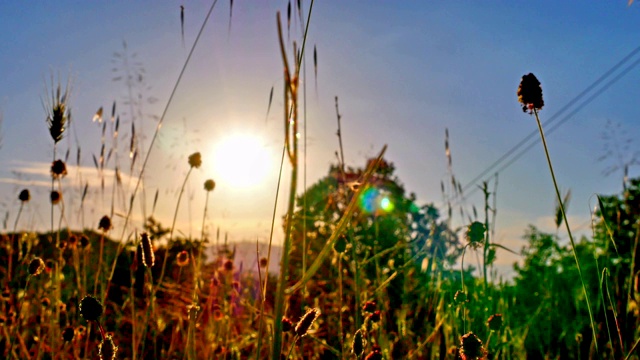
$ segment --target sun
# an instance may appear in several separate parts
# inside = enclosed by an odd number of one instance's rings
[[[212,165],[217,178],[221,183],[232,188],[239,188],[243,189],[254,188],[264,183],[269,173],[271,162],[271,157],[262,140],[259,136],[247,133],[237,133],[222,138],[213,148],[213,156],[214,162]]]

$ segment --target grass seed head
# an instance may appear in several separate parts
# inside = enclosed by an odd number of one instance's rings
[[[198,168],[200,167],[202,163],[201,154],[198,152],[191,154],[188,158],[188,162],[191,167],[194,168]]]
[[[21,202],[28,202],[30,199],[30,193],[28,189],[23,189],[19,194],[19,196],[18,197]]]
[[[89,295],[87,295],[81,300],[80,305],[80,313],[86,321],[97,321],[100,316],[102,315],[103,311],[103,307],[99,300]]]
[[[116,359],[116,356],[118,348],[115,344],[113,340],[112,335],[107,335],[104,339],[99,346],[99,355],[101,360],[112,360]]]
[[[141,233],[141,237],[142,259],[144,266],[149,268],[153,266],[155,262],[155,258],[153,246],[150,238],[147,233]]]
[[[32,276],[36,276],[40,274],[45,268],[45,264],[43,260],[41,258],[37,257],[32,260],[31,261],[28,267],[29,274]]]
[[[534,110],[541,110],[544,105],[541,86],[540,83],[534,74],[530,73],[523,76],[517,91],[518,100],[522,105],[523,111],[532,114]]]
[[[320,314],[319,309],[315,308],[310,308],[303,316],[297,324],[295,328],[295,333],[301,337],[306,335],[314,322]]]
[[[53,178],[55,179],[59,179],[67,175],[67,173],[66,164],[61,160],[56,160],[52,162],[51,169],[51,173]]]

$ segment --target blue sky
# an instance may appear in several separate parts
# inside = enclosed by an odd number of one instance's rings
[[[339,96],[347,163],[359,166],[388,144],[387,158],[396,164],[397,174],[408,191],[417,193],[419,202],[442,204],[440,181],[448,179],[443,134],[449,130],[455,176],[465,185],[537,127],[533,118],[522,113],[515,94],[521,76],[532,71],[542,83],[546,106],[540,114],[543,122],[640,44],[640,7],[626,2],[424,1],[316,1],[308,37],[308,49],[318,48],[318,79],[316,92],[311,57],[307,59],[308,185],[325,174],[337,148],[334,96]],[[17,192],[26,185],[35,195],[19,228],[48,228],[47,175],[52,147],[41,102],[51,73],[72,84],[71,107],[75,123],[59,146],[58,154],[82,148],[81,168],[62,180],[68,199],[68,221],[76,228],[83,222],[75,210],[83,181],[100,182],[90,155],[100,152],[100,127],[90,120],[101,105],[107,116],[115,99],[122,118],[122,134],[129,132],[131,108],[124,104],[129,92],[122,82],[113,82],[114,52],[123,52],[123,40],[145,69],[144,83],[133,90],[157,101],[144,103],[139,131],[147,136],[140,142],[146,146],[210,4],[206,2],[111,1],[107,2],[57,1],[28,6],[18,1],[0,2],[0,29],[2,33],[0,109],[3,116],[0,181],[2,212],[8,211],[11,228],[18,208]],[[218,2],[166,115],[156,146],[152,149],[145,183],[148,208],[157,188],[160,192],[156,215],[166,224],[170,223],[178,190],[187,171],[186,156],[194,151],[203,152],[204,165],[193,173],[178,222],[183,232],[199,234],[204,197],[201,183],[208,178],[219,178],[212,160],[217,144],[230,134],[249,132],[259,137],[273,164],[273,171],[254,189],[239,189],[221,180],[211,197],[209,227],[219,228],[234,240],[268,236],[282,136],[282,68],[276,36],[275,13],[279,10],[286,14],[287,1],[235,2],[229,32],[229,1]],[[617,141],[640,138],[638,99],[639,69],[633,69],[549,136],[550,151],[561,188],[573,190],[569,214],[574,227],[588,233],[589,210],[595,203],[593,194],[621,192],[621,173],[605,177],[602,172],[614,159],[598,163],[605,144],[602,138],[608,123],[619,125]],[[521,237],[528,223],[550,230],[555,195],[540,144],[499,174],[496,241],[518,250],[523,244]],[[110,207],[94,186],[92,200],[85,213],[84,226],[95,225]],[[185,5],[185,47],[180,39],[180,5]],[[265,118],[270,87],[275,86],[272,112]],[[292,23],[291,40],[300,39],[299,22]],[[477,193],[464,204],[483,206]],[[506,266],[516,259],[499,253],[501,263]],[[121,153],[121,168],[129,168],[125,153]],[[630,176],[638,175],[638,168],[631,167]]]

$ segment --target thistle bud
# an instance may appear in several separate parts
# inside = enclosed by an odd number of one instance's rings
[[[67,175],[66,164],[61,160],[54,160],[51,166],[51,172],[52,176],[54,179],[58,179],[63,177]]]
[[[28,202],[30,199],[30,193],[28,189],[23,189],[19,194],[19,200],[23,202]]]
[[[103,231],[105,232],[109,231],[112,227],[111,219],[107,216],[105,215],[100,219],[98,228]]]
[[[501,328],[503,323],[503,319],[502,314],[495,314],[490,316],[487,322],[489,329],[493,331],[497,331]]]
[[[472,332],[470,332],[461,337],[460,351],[464,359],[475,359],[482,358],[486,355],[486,351],[483,346],[482,341]]]

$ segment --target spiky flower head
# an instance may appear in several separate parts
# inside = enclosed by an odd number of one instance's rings
[[[178,266],[183,267],[189,264],[189,253],[185,250],[183,250],[177,254],[176,258],[176,262]]]
[[[98,227],[101,230],[105,232],[108,232],[112,227],[112,223],[110,218],[106,215],[100,219]]]
[[[540,83],[534,74],[530,73],[523,76],[517,91],[518,100],[522,105],[523,111],[532,114],[534,110],[541,110],[544,105],[541,86]]]
[[[216,185],[215,181],[211,179],[209,179],[205,181],[204,185],[204,189],[209,192],[213,191],[215,189],[215,185]]]
[[[63,161],[58,159],[58,160],[53,161],[51,167],[51,172],[52,176],[54,179],[58,179],[63,177],[67,175],[67,172],[66,165]]]
[[[472,332],[470,332],[461,337],[460,352],[461,356],[463,360],[471,360],[482,359],[486,356],[486,351],[483,346],[482,341]]]
[[[59,191],[55,190],[50,192],[50,200],[53,205],[55,205],[59,203],[61,201],[62,197],[61,193]]]
[[[101,360],[112,360],[116,359],[116,356],[118,348],[115,344],[113,340],[112,335],[106,335],[105,339],[103,340],[99,346],[99,356]]]
[[[361,329],[358,329],[354,335],[352,345],[352,353],[358,357],[358,358],[363,354],[365,346],[365,341]]]
[[[30,193],[28,189],[23,189],[19,194],[18,199],[22,202],[28,202],[30,199]]]
[[[481,247],[484,242],[484,239],[486,228],[484,224],[475,220],[474,222],[469,225],[466,232],[465,236],[471,247],[476,248]]]
[[[495,331],[497,331],[501,329],[503,323],[503,319],[502,314],[493,314],[495,315],[491,315],[488,319],[487,324],[490,330]]]
[[[36,276],[40,274],[45,269],[45,265],[44,261],[40,258],[36,257],[29,263],[28,270],[30,275],[32,276]]]
[[[320,314],[319,309],[315,308],[310,308],[302,317],[297,324],[295,328],[295,333],[301,337],[306,335],[313,323],[317,318]]]
[[[103,307],[99,300],[87,294],[81,301],[79,306],[79,310],[84,319],[88,321],[97,321],[100,316],[102,315],[103,311]]]
[[[201,154],[198,152],[191,154],[188,158],[188,162],[191,167],[199,168],[200,167],[202,163]]]
[[[155,257],[152,243],[150,238],[147,233],[141,233],[141,238],[142,258],[143,265],[149,268],[153,266],[155,262]]]

